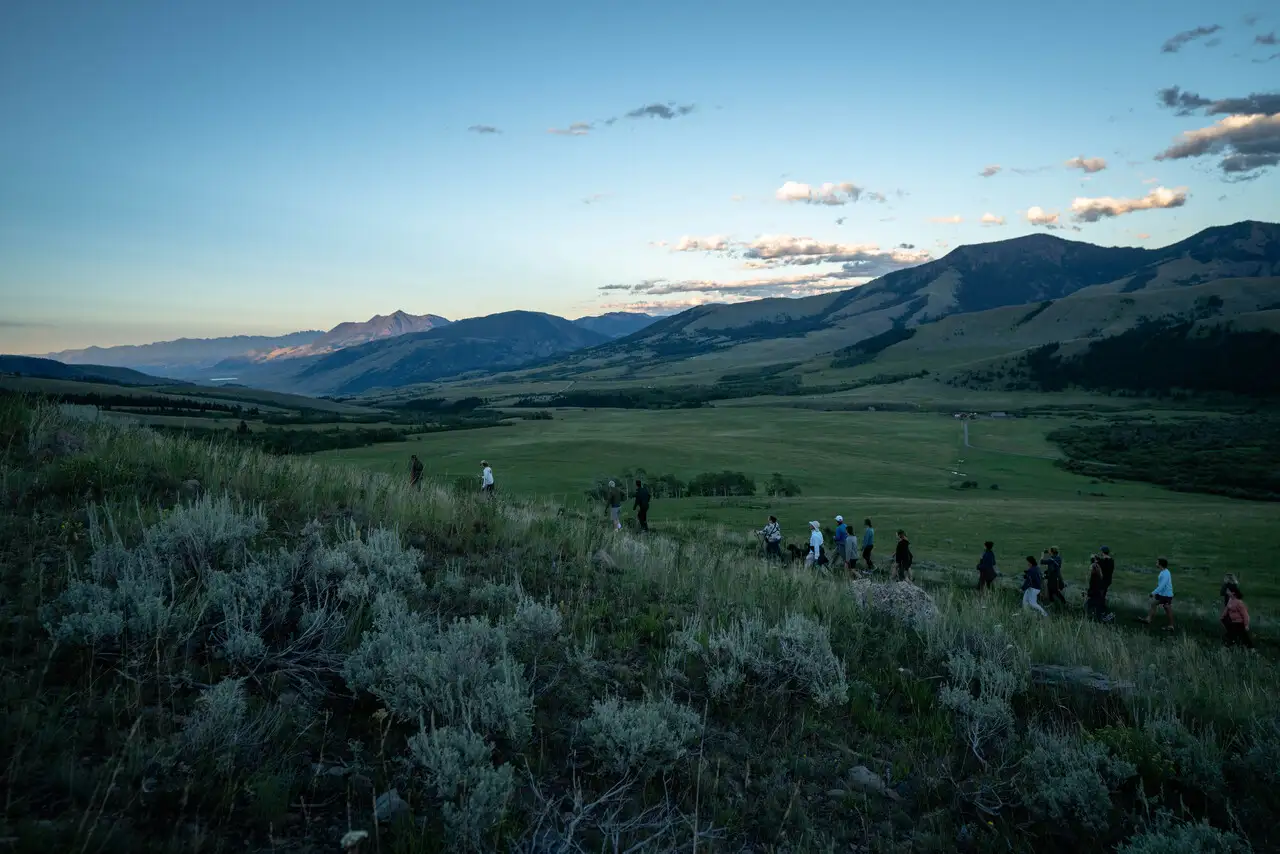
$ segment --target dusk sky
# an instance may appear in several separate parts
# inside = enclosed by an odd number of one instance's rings
[[[0,352],[42,353],[69,347],[322,328],[398,309],[461,318],[520,308],[574,317],[627,307],[665,311],[693,303],[824,292],[941,255],[956,246],[1043,231],[1100,244],[1162,246],[1209,226],[1249,219],[1280,221],[1280,12],[1273,4],[1163,0],[1057,3],[997,2],[591,3],[85,2],[6,0],[0,4]]]

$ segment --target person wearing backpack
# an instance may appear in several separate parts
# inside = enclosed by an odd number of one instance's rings
[[[913,583],[911,568],[913,557],[905,530],[899,529],[897,533],[897,542],[895,552],[895,561],[898,580]]]

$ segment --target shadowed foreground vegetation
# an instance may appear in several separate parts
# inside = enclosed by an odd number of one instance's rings
[[[1068,851],[1265,851],[1279,844],[1280,725],[1273,705],[1280,683],[1273,661],[1183,636],[1139,635],[1066,617],[1040,621],[1016,612],[1012,589],[985,603],[943,585],[912,620],[859,604],[866,587],[760,562],[749,537],[677,528],[640,540],[550,504],[488,501],[430,484],[419,492],[387,476],[110,424],[63,422],[55,409],[0,401],[0,560],[3,564],[3,836],[18,851],[333,851],[353,831],[360,851]],[[1086,666],[1109,677],[1104,688],[1044,683],[1045,665]]]

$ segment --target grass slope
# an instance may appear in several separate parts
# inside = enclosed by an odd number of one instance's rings
[[[0,555],[4,568],[1,750],[7,755],[3,833],[21,851],[332,851],[346,831],[367,833],[362,852],[483,850],[794,851],[1235,851],[1276,846],[1276,664],[1187,636],[1121,632],[1065,616],[1039,621],[1016,615],[1011,594],[984,601],[936,585],[937,616],[912,625],[860,605],[841,581],[760,563],[744,538],[694,524],[637,539],[551,505],[503,496],[491,503],[366,472],[59,419],[52,410],[0,409]],[[1108,694],[1039,684],[1037,664],[1094,667],[1131,686]],[[375,797],[394,788],[403,805],[379,825]]]

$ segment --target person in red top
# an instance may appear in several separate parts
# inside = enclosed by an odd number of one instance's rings
[[[1254,646],[1249,633],[1250,619],[1247,607],[1241,597],[1239,587],[1233,584],[1227,586],[1228,601],[1221,614],[1221,621],[1226,631],[1223,645],[1230,646],[1242,644],[1251,650]]]

